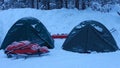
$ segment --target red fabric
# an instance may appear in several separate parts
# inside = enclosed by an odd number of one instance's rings
[[[68,35],[66,34],[60,34],[62,35],[58,34],[54,34],[56,35],[52,35],[52,38],[56,39],[57,38],[62,38],[60,39],[64,38],[67,38]]]
[[[48,51],[48,49],[43,47],[41,47],[37,44],[30,44],[26,45],[25,43],[21,42],[20,42],[16,44],[12,44],[7,47],[6,50],[8,54],[34,54],[39,52],[43,53],[47,53]]]
[[[8,45],[9,46],[5,49],[9,51],[11,50],[18,49],[24,47],[26,45],[23,43],[19,43],[15,45],[14,44]]]

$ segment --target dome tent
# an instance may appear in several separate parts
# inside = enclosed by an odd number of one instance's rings
[[[1,49],[5,49],[8,45],[15,41],[20,41],[27,40],[33,42],[31,43],[36,43],[42,46],[46,46],[51,49],[54,48],[54,41],[51,36],[49,32],[48,32],[46,28],[38,19],[31,17],[26,17],[24,18],[23,18],[17,21],[9,30],[5,38],[2,43],[1,48]]]
[[[115,51],[119,49],[113,37],[109,31],[105,26],[100,23],[96,21],[90,20],[86,21],[84,21],[79,24],[80,25],[75,26],[69,34],[66,40],[65,41],[62,46],[63,49],[69,51],[81,53],[85,53],[98,52],[111,52]]]

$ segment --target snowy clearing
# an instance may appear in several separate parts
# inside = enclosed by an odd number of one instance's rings
[[[25,9],[10,9],[8,10],[0,11],[0,17],[1,15],[0,22],[1,22],[0,27],[1,27],[0,32],[1,32],[0,37],[0,45],[3,40],[7,32],[14,23],[18,20],[23,17],[34,17],[40,20],[46,27],[51,34],[64,33],[69,33],[72,29],[73,27],[77,25],[81,22],[87,20],[95,20],[100,22],[106,26],[109,30],[115,29],[115,31],[111,31],[120,49],[120,41],[119,43],[120,37],[120,17],[116,12],[104,13],[93,11],[89,9],[82,11],[75,9],[64,9],[46,10]],[[55,48],[50,50],[50,51],[49,55],[34,57],[30,57],[27,59],[21,58],[17,59],[11,58],[13,59],[8,59],[4,53],[3,50],[0,50],[0,62],[1,68],[49,68],[47,67],[54,68],[120,68],[119,62],[120,60],[120,51],[108,53],[100,53],[86,54],[82,54],[70,52],[62,50],[62,48],[61,47],[65,39],[55,39]]]

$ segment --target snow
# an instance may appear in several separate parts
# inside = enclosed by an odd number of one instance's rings
[[[91,25],[95,27],[94,28],[100,32],[104,31],[103,30],[101,27],[97,26],[94,24]]]
[[[6,34],[10,28],[15,22],[21,18],[26,17],[34,17],[38,19],[46,26],[48,30],[51,34],[64,33],[68,33],[77,25],[81,22],[87,20],[95,20],[100,22],[106,26],[109,30],[114,29],[116,30],[112,32],[111,32],[114,37],[116,41],[118,46],[120,47],[120,41],[119,43],[120,37],[120,16],[114,11],[113,11],[109,13],[103,13],[95,11],[93,11],[90,9],[85,10],[81,11],[76,9],[63,9],[45,10],[39,10],[27,8],[28,9],[12,9],[1,11],[0,12],[0,17],[1,15],[0,22],[1,22],[0,25],[1,29],[0,30],[1,34],[0,35],[0,43],[2,42]],[[55,39],[55,47],[54,49],[50,49],[50,53],[47,55],[40,56],[30,57],[26,59],[22,58],[17,59],[11,58],[10,59],[6,57],[3,50],[0,50],[0,62],[1,68],[49,68],[47,67],[52,68],[120,68],[119,62],[120,60],[120,51],[105,53],[101,53],[83,54],[75,53],[66,51],[61,48],[62,45],[65,40],[66,39]]]

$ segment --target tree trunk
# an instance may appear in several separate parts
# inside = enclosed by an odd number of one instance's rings
[[[79,8],[79,0],[76,0],[75,2],[75,6],[78,10]]]

